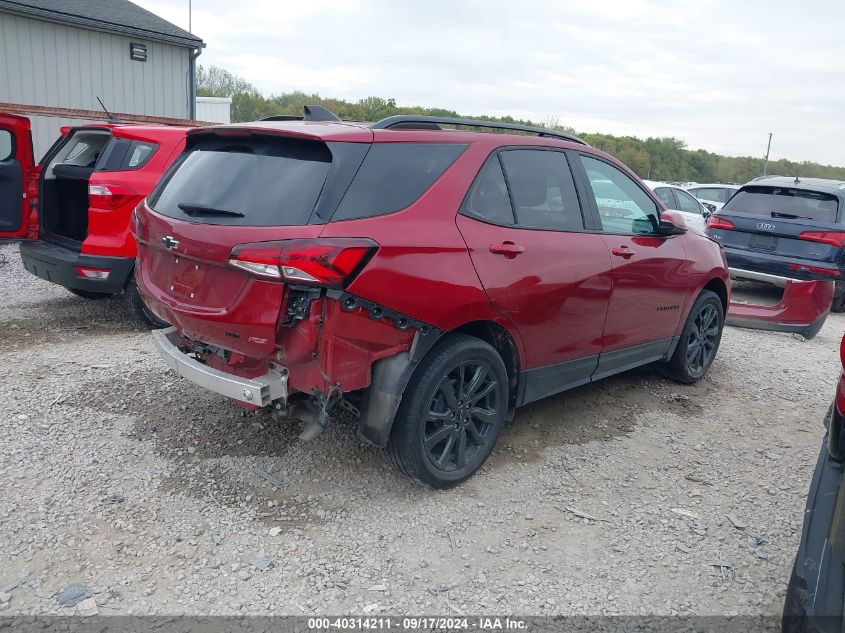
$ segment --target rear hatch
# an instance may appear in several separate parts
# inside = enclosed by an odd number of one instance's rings
[[[370,144],[350,143],[327,143],[317,139],[267,136],[245,129],[222,128],[189,135],[186,149],[140,208],[134,229],[139,243],[138,275],[140,288],[151,300],[151,306],[189,338],[257,358],[265,358],[274,352],[277,326],[285,299],[286,286],[279,277],[279,252],[289,243],[279,241],[318,237],[325,221],[320,215],[324,206],[332,204],[336,186],[350,180]]]
[[[829,193],[794,187],[753,185],[744,187],[731,198],[719,212],[708,220],[708,234],[723,244],[730,268],[806,280],[831,280],[840,278],[840,269],[845,261],[845,225],[841,224],[842,212],[838,196]]]

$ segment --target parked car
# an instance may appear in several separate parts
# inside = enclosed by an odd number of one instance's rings
[[[130,216],[134,208],[152,189],[166,168],[184,148],[186,127],[157,126],[109,122],[62,128],[60,137],[37,166],[34,161],[30,136],[30,121],[25,117],[0,113],[0,237],[21,239],[20,252],[24,266],[31,273],[59,285],[84,298],[97,299],[125,291],[135,311],[153,325],[164,326],[146,307],[137,292],[133,274],[137,247],[129,229]]]
[[[740,185],[724,184],[696,184],[686,188],[686,190],[702,202],[713,207],[712,212],[721,209],[728,200],[740,189]]]
[[[186,149],[137,211],[133,230],[139,243],[138,285],[154,313],[175,327],[153,333],[164,360],[182,377],[251,408],[267,407],[308,421],[303,437],[318,436],[337,403],[359,415],[358,431],[400,471],[425,484],[443,488],[467,479],[483,464],[515,407],[644,364],[656,362],[669,377],[690,384],[705,375],[718,350],[728,298],[729,273],[717,243],[683,229],[683,217],[663,209],[651,192],[626,166],[574,137],[549,130],[470,120],[397,115],[372,124],[344,122],[314,107],[304,121],[266,121],[189,131]],[[501,133],[439,129],[443,125],[505,131]]]
[[[645,180],[645,184],[652,190],[668,209],[677,211],[681,213],[688,227],[693,229],[700,233],[705,233],[705,221],[711,212],[698,200],[680,187],[668,183]]]
[[[774,283],[785,283],[789,279],[828,281],[837,282],[831,309],[838,312],[845,310],[845,285],[842,280],[845,269],[845,224],[843,216],[845,201],[845,182],[810,178],[791,178],[776,176],[753,181],[741,187],[717,214],[711,215],[707,224],[707,233],[722,244],[734,278],[768,278]]]
[[[845,488],[843,480],[843,467],[845,463],[845,336],[840,345],[841,372],[834,400],[824,420],[827,429],[810,486],[804,516],[803,528],[785,599],[782,627],[783,633],[842,633],[845,607]]]

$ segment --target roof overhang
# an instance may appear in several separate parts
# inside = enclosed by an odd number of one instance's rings
[[[93,30],[136,37],[148,40],[194,49],[201,49],[207,45],[199,38],[188,38],[120,24],[104,20],[30,6],[9,0],[0,0],[0,12],[4,12],[29,17],[60,24],[70,25]]]

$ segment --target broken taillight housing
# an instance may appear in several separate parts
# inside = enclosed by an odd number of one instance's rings
[[[732,222],[717,215],[711,215],[707,220],[707,228],[715,229],[732,230],[735,228],[734,224]]]
[[[97,209],[112,210],[116,209],[130,201],[138,198],[140,194],[130,188],[120,185],[108,184],[106,185],[89,185],[88,192],[89,202],[89,206]]]
[[[314,239],[297,239],[243,244],[233,247],[228,261],[229,265],[265,279],[273,279],[301,284],[340,288],[347,286],[366,264],[379,247],[377,243],[367,238],[318,238]]]

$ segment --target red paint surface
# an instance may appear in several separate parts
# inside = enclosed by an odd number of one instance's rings
[[[340,384],[345,391],[368,386],[372,362],[410,348],[414,331],[395,328],[390,319],[372,320],[362,308],[348,313],[333,299],[312,302],[310,315],[292,328],[283,326],[289,295],[283,282],[260,279],[226,264],[234,246],[251,242],[331,238],[367,238],[379,245],[375,255],[347,287],[348,293],[448,332],[476,320],[493,322],[504,328],[514,340],[522,370],[561,362],[677,335],[697,294],[714,278],[729,283],[725,260],[716,242],[692,233],[669,237],[613,236],[597,232],[570,233],[494,226],[457,214],[464,196],[490,151],[508,145],[556,146],[610,157],[592,148],[548,138],[444,131],[374,130],[346,124],[294,122],[274,125],[275,132],[301,137],[360,142],[462,142],[470,145],[440,179],[410,207],[389,215],[309,226],[261,227],[209,225],[163,217],[142,204],[139,208],[139,286],[155,312],[175,325],[184,336],[232,351],[228,363],[209,357],[209,362],[235,374],[257,375],[273,361],[288,367],[291,391],[326,391],[329,384]],[[223,134],[250,134],[248,124],[219,129]],[[165,249],[161,241],[165,234],[181,243],[173,252]],[[614,257],[611,250],[623,247],[632,253],[630,257]],[[491,247],[508,243],[511,247],[503,249]]]

